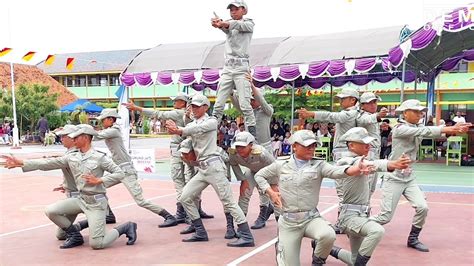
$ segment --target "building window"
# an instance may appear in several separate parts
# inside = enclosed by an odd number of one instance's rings
[[[108,86],[108,79],[107,75],[100,75],[100,86]]]
[[[100,75],[91,75],[89,76],[88,77],[88,86],[90,87],[94,86],[98,86],[100,85],[99,81]]]
[[[81,87],[86,87],[86,76],[78,76],[78,86]]]
[[[110,85],[112,86],[116,86],[120,85],[119,82],[119,75],[110,75]]]

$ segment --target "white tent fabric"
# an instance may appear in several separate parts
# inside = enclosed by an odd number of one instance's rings
[[[305,64],[321,60],[344,59],[386,55],[390,48],[399,42],[399,36],[402,26],[390,27],[320,35],[315,36],[262,38],[253,39],[249,50],[251,67],[258,66],[278,66],[292,64]],[[192,71],[203,69],[219,69],[223,67],[224,59],[224,40],[215,42],[184,43],[174,44],[163,44],[144,51],[137,55],[123,73],[147,73],[163,71],[175,72]]]

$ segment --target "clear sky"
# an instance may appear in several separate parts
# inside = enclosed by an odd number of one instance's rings
[[[214,10],[222,19],[230,17],[226,8],[229,1],[223,0],[68,0],[1,0],[0,11],[0,48],[9,47],[15,49],[8,56],[0,57],[0,61],[10,61],[23,62],[19,58],[29,51],[36,51],[37,55],[29,62],[33,64],[45,59],[47,54],[128,49],[136,49],[153,47],[161,43],[171,43],[224,40],[223,34],[209,25]],[[415,29],[446,11],[468,4],[473,0],[287,0],[247,0],[249,11],[247,16],[256,22],[254,38],[264,37],[312,35],[408,24],[410,28]]]

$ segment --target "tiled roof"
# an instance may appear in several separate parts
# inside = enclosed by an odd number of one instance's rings
[[[38,67],[48,74],[84,73],[105,72],[122,72],[130,62],[142,49],[136,49],[134,50],[121,50],[111,51],[89,52],[78,53],[58,54],[55,55],[56,58],[52,65],[46,66],[43,61],[36,66]],[[70,71],[66,67],[66,62],[67,58],[75,58],[73,67]]]

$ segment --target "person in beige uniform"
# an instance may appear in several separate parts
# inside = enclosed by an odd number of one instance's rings
[[[67,238],[60,248],[64,249],[82,245],[84,241],[77,227],[72,223],[68,217],[83,213],[86,215],[90,230],[89,243],[92,249],[102,249],[109,246],[121,235],[125,234],[128,239],[127,245],[133,245],[137,239],[136,231],[137,227],[136,223],[128,222],[118,226],[107,232],[105,225],[105,220],[107,209],[107,200],[105,187],[102,183],[109,182],[120,179],[123,175],[122,170],[109,158],[104,153],[94,150],[91,143],[92,137],[97,135],[96,131],[89,125],[78,125],[78,130],[67,136],[72,137],[79,152],[70,153],[58,158],[22,161],[13,157],[3,156],[6,160],[6,167],[9,168],[21,167],[24,172],[36,170],[48,170],[69,168],[74,176],[75,183],[80,194],[78,197],[72,197],[57,202],[47,207],[46,214],[50,220],[66,232]],[[111,174],[104,175],[105,170]]]
[[[246,79],[246,75],[250,72],[249,55],[248,51],[253,34],[254,22],[248,18],[242,18],[247,14],[248,8],[247,4],[242,0],[232,0],[226,8],[230,10],[230,14],[232,19],[225,21],[217,17],[211,19],[212,26],[221,30],[226,34],[225,51],[225,62],[223,72],[220,79],[218,92],[212,115],[216,117],[219,123],[222,118],[225,104],[234,89],[236,90],[240,109],[243,114],[246,127],[249,132],[256,137],[256,123],[254,113],[250,104],[251,92],[251,87],[250,82]]]
[[[132,103],[123,104],[130,110],[139,111],[146,116],[166,120],[173,120],[179,126],[183,127],[192,120],[186,115],[187,104],[190,98],[185,94],[179,94],[173,98],[174,104],[174,110],[165,111],[155,110],[157,111],[150,110],[137,106]],[[185,172],[187,171],[184,164],[178,151],[178,146],[183,140],[182,136],[173,135],[170,142],[171,166],[170,164],[171,177],[175,186],[176,194],[176,198],[179,199],[186,181]],[[177,223],[185,223],[186,214],[181,203],[179,201],[176,203],[177,207],[176,215],[175,216]],[[201,206],[201,202],[199,199],[199,211],[201,218],[206,219],[213,218],[215,216],[209,215],[202,210]]]
[[[408,168],[403,170],[397,170],[392,173],[388,173],[384,176],[384,180],[382,188],[382,200],[380,213],[369,218],[383,225],[391,221],[396,209],[401,196],[403,195],[415,209],[415,213],[407,242],[407,246],[423,252],[429,252],[428,247],[419,241],[418,237],[425,223],[428,212],[428,207],[424,194],[416,183],[416,175],[412,168]],[[418,100],[411,99],[403,102],[395,111],[402,113],[404,118],[392,129],[392,151],[389,157],[390,161],[405,154],[413,161],[416,161],[420,144],[423,138],[433,138],[441,136],[442,133],[453,134],[467,132],[472,123],[463,123],[448,127],[426,126],[418,124],[427,108],[422,106]]]
[[[254,189],[257,185],[254,178],[255,173],[259,171],[262,168],[269,165],[275,161],[274,156],[261,146],[255,143],[255,138],[248,132],[243,131],[235,135],[232,146],[228,151],[229,153],[230,165],[236,177],[241,183],[239,201],[239,206],[246,215],[248,212],[248,205]],[[251,229],[260,229],[264,227],[269,216],[269,213],[273,212],[273,208],[270,203],[268,196],[263,192],[259,190],[260,202],[260,211],[257,219]],[[233,223],[231,215],[227,220],[231,225]],[[248,168],[245,173],[242,171],[241,166]]]
[[[196,169],[200,166],[193,148],[192,143],[192,138],[187,138],[180,143],[179,147],[179,151],[181,155],[183,162],[187,164],[190,171],[190,178],[194,177],[197,173]],[[233,223],[233,218],[231,214],[229,209],[224,206],[224,213],[227,221],[226,228],[225,239],[232,239],[237,237]],[[219,155],[226,166],[227,171],[226,174],[227,179],[230,181],[230,173],[229,156],[227,152],[220,147],[217,147]],[[186,234],[193,233],[196,231],[193,225],[191,223],[189,226],[180,232],[180,234]],[[199,206],[197,202],[195,206]],[[186,183],[187,183],[191,180],[189,179]]]
[[[293,266],[300,265],[300,253],[302,237],[308,237],[317,240],[318,244],[313,254],[312,265],[324,265],[336,238],[335,232],[320,214],[317,208],[319,200],[319,194],[323,177],[336,178],[359,175],[367,168],[362,161],[357,165],[349,166],[334,166],[322,160],[313,159],[314,152],[317,140],[313,132],[309,130],[298,130],[289,139],[294,152],[290,159],[282,161],[278,160],[257,172],[255,178],[260,190],[265,191],[275,205],[283,210],[278,223],[278,238],[276,258],[278,265],[286,265]],[[278,185],[278,189],[272,186]]]
[[[330,254],[349,265],[362,266],[367,264],[374,251],[384,234],[384,228],[379,224],[368,219],[370,212],[370,199],[371,193],[370,186],[372,179],[372,174],[368,173],[360,176],[355,176],[344,179],[342,183],[343,189],[343,197],[338,224],[341,229],[345,232],[350,241],[351,251],[348,251],[335,246],[332,249]],[[364,128],[360,127],[356,127],[349,130],[339,139],[346,142],[351,155],[340,159],[336,165],[352,165],[357,164],[363,158],[369,156],[371,145],[376,139]],[[410,158],[402,156],[397,161],[379,160],[370,161],[374,164],[373,170],[380,172],[392,171],[396,169],[406,169],[411,162]]]
[[[121,183],[125,186],[137,204],[139,206],[149,210],[161,216],[165,219],[164,223],[159,225],[159,227],[167,227],[176,226],[177,224],[176,218],[163,208],[143,198],[143,191],[137,179],[137,173],[132,163],[131,158],[124,146],[120,126],[115,123],[116,119],[120,117],[115,109],[103,109],[101,113],[97,118],[101,122],[104,129],[98,132],[98,133],[94,138],[97,140],[105,140],[105,143],[112,155],[112,159],[122,170],[124,174],[122,179],[104,183],[105,187],[108,188]]]
[[[196,159],[198,163],[198,173],[185,185],[180,200],[187,213],[192,220],[192,224],[196,231],[189,239],[183,239],[184,242],[208,241],[208,236],[194,202],[197,196],[209,185],[213,187],[226,210],[230,211],[238,226],[238,232],[241,238],[226,245],[233,247],[246,247],[255,245],[254,240],[244,214],[233,197],[230,185],[226,176],[227,170],[223,161],[217,148],[217,120],[206,113],[210,105],[209,99],[205,96],[201,94],[197,94],[192,97],[191,106],[195,120],[184,127],[179,127],[171,120],[166,121],[166,126],[171,134],[177,134],[182,136],[191,138],[193,149],[196,155]]]
[[[380,153],[381,141],[380,129],[379,122],[388,114],[388,110],[384,107],[377,113],[377,105],[382,99],[377,95],[372,92],[364,92],[360,97],[360,109],[356,121],[356,126],[365,128],[369,133],[370,136],[375,139],[370,143],[371,147],[370,151],[368,155],[368,159],[373,160],[378,159]],[[375,191],[378,179],[378,173],[371,174],[371,195]]]
[[[359,98],[359,93],[353,88],[344,88],[340,93],[335,96],[340,100],[341,112],[333,112],[321,111],[311,112],[303,108],[298,111],[300,119],[314,118],[316,122],[320,122],[335,123],[335,135],[333,139],[333,148],[332,155],[334,162],[349,154],[347,148],[346,144],[339,140],[342,135],[350,129],[357,126],[356,122],[358,114],[357,105]],[[342,189],[341,180],[336,180],[336,192],[340,203],[342,200]],[[337,234],[341,233],[340,229],[335,226],[334,229]]]

